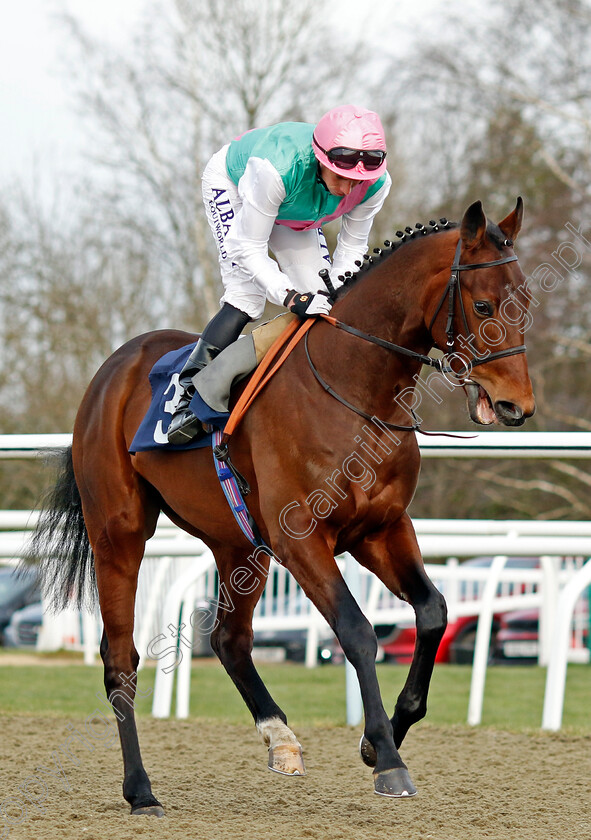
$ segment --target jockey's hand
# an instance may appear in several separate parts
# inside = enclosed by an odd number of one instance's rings
[[[312,317],[321,314],[328,314],[332,305],[327,292],[321,291],[314,293],[309,292],[301,294],[291,289],[284,300],[284,305],[288,310],[301,317]]]

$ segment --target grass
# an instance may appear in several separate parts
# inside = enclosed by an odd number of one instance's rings
[[[0,650],[0,714],[23,714],[86,717],[96,709],[105,710],[101,666],[83,666],[78,659],[58,660],[47,657],[44,667],[37,664],[39,657],[31,657],[31,664],[11,665]],[[297,726],[322,724],[340,726],[345,724],[345,671],[343,666],[325,666],[310,670],[295,664],[270,665],[261,663],[258,668],[262,678],[278,703],[286,712],[291,723]],[[512,730],[538,729],[541,723],[546,671],[537,667],[497,667],[488,668],[483,713],[483,725]],[[251,717],[239,694],[216,660],[196,660],[193,667],[190,706],[191,717],[208,718],[230,723],[251,723]],[[466,721],[471,674],[471,667],[442,665],[436,667],[431,687],[427,720],[434,725],[461,725]],[[591,697],[591,666],[569,665],[563,721],[566,730],[591,734],[591,718],[588,711]],[[408,673],[405,666],[380,665],[378,671],[385,706],[389,713]],[[137,699],[138,715],[150,715],[155,670],[148,667],[139,674],[139,691],[146,694]]]

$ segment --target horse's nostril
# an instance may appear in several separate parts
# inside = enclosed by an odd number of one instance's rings
[[[494,404],[495,411],[499,419],[506,425],[521,425],[525,419],[522,409],[514,403],[507,401],[499,401]]]
[[[516,415],[520,415],[521,411],[518,406],[511,402],[505,401],[499,401],[496,406],[505,413]]]

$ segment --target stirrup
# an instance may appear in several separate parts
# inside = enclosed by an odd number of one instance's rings
[[[211,361],[221,352],[220,348],[200,338],[181,371],[179,375],[179,385],[184,388],[170,422],[167,433],[168,442],[173,445],[183,445],[202,435],[203,431],[201,423],[189,408],[192,399],[195,393],[193,378]]]
[[[167,433],[168,442],[173,445],[183,445],[199,439],[207,433],[202,423],[191,410],[188,408],[183,411],[174,415],[169,426]]]

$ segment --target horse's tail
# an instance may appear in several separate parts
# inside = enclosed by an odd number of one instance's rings
[[[74,603],[80,608],[84,606],[93,606],[96,600],[96,582],[94,560],[82,511],[81,498],[74,473],[71,447],[59,452],[60,470],[57,482],[49,491],[44,501],[40,517],[28,547],[24,562],[27,566],[33,564],[39,567],[43,592],[51,609],[59,611]]]

